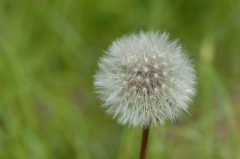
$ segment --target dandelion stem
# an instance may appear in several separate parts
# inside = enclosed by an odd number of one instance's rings
[[[150,127],[145,127],[143,128],[142,139],[141,148],[140,155],[140,159],[145,159],[146,157],[146,153],[148,140],[149,128]]]

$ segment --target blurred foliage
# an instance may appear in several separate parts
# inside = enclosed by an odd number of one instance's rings
[[[0,139],[0,159],[7,159],[123,159],[138,158],[141,129],[135,128],[123,127],[106,115],[94,93],[93,84],[93,75],[97,66],[97,61],[111,41],[124,34],[141,30],[153,30],[168,31],[173,39],[178,38],[193,59],[198,73],[198,92],[190,111],[192,115],[175,124],[169,124],[151,129],[148,155],[148,159],[184,159],[188,158],[201,159],[231,159],[240,158],[240,99],[240,47],[239,43],[240,31],[240,2],[236,0],[203,0],[199,1],[187,0],[176,1],[172,0],[123,0],[119,1],[109,0],[26,0],[0,0]]]

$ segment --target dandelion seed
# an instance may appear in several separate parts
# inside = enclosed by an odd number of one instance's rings
[[[148,68],[145,67],[144,70],[144,72],[148,72]]]
[[[165,84],[162,84],[161,87],[163,90],[167,87],[166,86]]]
[[[147,90],[147,88],[143,88],[143,89],[144,94]]]
[[[150,82],[150,81],[147,77],[146,82],[148,85]]]
[[[168,74],[167,73],[166,71],[163,71],[163,75],[164,77]]]

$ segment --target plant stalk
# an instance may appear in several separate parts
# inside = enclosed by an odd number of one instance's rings
[[[143,130],[142,137],[141,148],[140,155],[140,159],[145,159],[146,157],[147,146],[148,140],[149,131],[149,127],[144,127]]]

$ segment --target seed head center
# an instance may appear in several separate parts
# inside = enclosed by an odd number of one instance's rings
[[[163,88],[163,86],[165,86],[166,72],[160,67],[156,64],[153,64],[149,63],[151,64],[146,64],[143,66],[136,67],[134,68],[130,68],[128,72],[130,73],[129,77],[127,77],[126,81],[128,81],[127,87],[129,88],[127,89],[133,90],[140,95],[152,97],[156,92],[156,90],[164,89]]]

